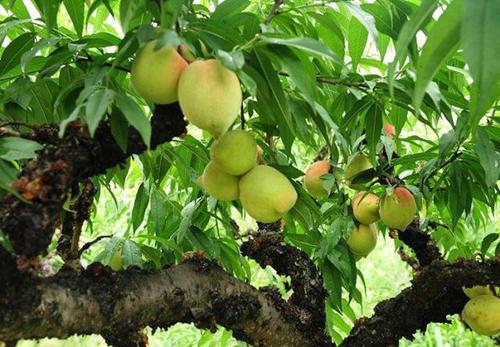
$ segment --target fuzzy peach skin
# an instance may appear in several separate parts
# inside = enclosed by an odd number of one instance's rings
[[[403,187],[396,187],[392,194],[386,194],[381,198],[379,212],[381,219],[387,227],[403,231],[413,220],[417,211],[416,202],[411,192],[407,189]]]
[[[139,95],[149,102],[157,104],[167,104],[172,103],[178,100],[178,83],[181,75],[188,64],[174,47],[167,45],[155,51],[156,41],[150,41],[138,51],[131,68],[131,77],[132,85]]]
[[[234,121],[239,113],[242,101],[242,93],[240,83],[236,74],[222,65],[218,60],[212,59],[207,60],[199,60],[192,63],[186,68],[179,81],[178,94],[181,109],[185,116],[191,123],[199,128],[207,131],[216,138],[220,137],[230,126]]]
[[[294,205],[297,199],[297,192],[287,177],[277,170],[269,166],[263,165],[258,165],[241,177],[239,186],[240,190],[240,199],[243,207],[249,215],[259,222],[266,223],[271,223],[276,221],[283,217]]]
[[[379,198],[375,194],[371,193],[366,193],[365,191],[361,191],[355,195],[352,201],[352,205],[354,217],[362,224],[372,224],[380,219],[379,210]]]
[[[322,182],[321,177],[329,172],[331,168],[331,164],[325,160],[321,160],[313,163],[307,168],[305,173],[304,180],[304,186],[311,196],[315,198],[325,198],[329,195],[327,191],[324,187]]]
[[[368,225],[360,224],[358,227],[354,227],[348,240],[347,239],[347,243],[351,251],[356,259],[367,256],[375,247],[377,243],[377,234],[374,225]]]

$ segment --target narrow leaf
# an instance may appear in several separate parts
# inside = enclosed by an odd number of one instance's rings
[[[128,96],[122,94],[118,94],[116,98],[117,104],[120,109],[129,123],[138,130],[145,144],[149,147],[151,138],[151,126],[143,111],[135,101]]]
[[[388,83],[391,93],[393,93],[393,85],[396,65],[406,56],[409,44],[415,39],[417,33],[421,28],[422,26],[433,13],[439,1],[437,0],[424,0],[411,16],[409,20],[404,24],[400,32],[396,43],[395,44],[395,57],[392,63],[388,67]]]
[[[111,103],[113,99],[115,94],[113,90],[107,89],[98,89],[89,97],[86,103],[85,113],[85,117],[91,136],[93,136],[97,127],[102,119],[107,109]]]
[[[83,30],[84,24],[84,0],[63,0],[64,5],[73,23],[75,29],[79,37],[82,37]]]
[[[462,46],[466,63],[468,64],[475,84],[473,91],[472,115],[471,119],[473,127],[476,127],[479,120],[490,107],[500,94],[500,40],[498,36],[500,32],[500,1],[496,0],[464,0],[464,19],[462,23]]]
[[[421,103],[426,91],[427,87],[437,72],[440,66],[456,51],[460,38],[460,32],[463,9],[463,0],[454,0],[447,8],[441,16],[429,34],[427,41],[422,49],[422,53],[417,65],[417,77],[415,85],[414,102],[415,109],[419,109]]]

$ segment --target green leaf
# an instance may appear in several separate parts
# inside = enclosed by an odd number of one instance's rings
[[[12,182],[16,179],[18,172],[18,170],[14,167],[12,163],[2,160],[0,160],[0,189],[11,192],[15,192],[11,186]]]
[[[329,291],[329,301],[333,306],[335,308],[339,310],[341,309],[342,290],[342,286],[341,273],[329,260],[325,260],[321,268],[321,272],[323,276],[325,288]]]
[[[42,49],[54,46],[62,39],[56,37],[54,38],[49,38],[43,39],[37,42],[30,51],[27,52],[22,55],[20,64],[22,73],[26,73],[25,68],[36,55]]]
[[[34,0],[35,3],[40,11],[42,15],[43,20],[46,24],[50,32],[53,28],[57,26],[57,16],[61,2],[63,0]]]
[[[194,247],[195,250],[202,250],[206,254],[212,257],[214,257],[216,253],[215,253],[217,245],[203,232],[196,227],[192,226],[188,228],[186,236]]]
[[[273,112],[273,116],[277,119],[280,125],[279,129],[286,147],[290,148],[293,140],[289,135],[293,135],[293,124],[291,115],[282,85],[271,62],[261,50],[256,49],[255,52],[256,62],[262,73],[264,80],[265,86],[259,88],[258,100],[262,100],[263,106],[268,107]],[[268,92],[266,96],[263,92],[266,88]]]
[[[292,50],[286,47],[277,47],[277,49],[272,52],[276,54],[275,58],[284,68],[284,69],[288,74],[290,78],[296,86],[304,95],[311,107],[315,107],[316,92],[317,88],[314,67],[307,58],[302,59]]]
[[[143,221],[146,210],[149,203],[149,197],[148,192],[145,187],[143,182],[139,187],[135,199],[132,211],[132,217],[131,215],[132,220],[133,230],[136,231]]]
[[[8,21],[3,21],[1,26],[0,27],[0,45],[2,44],[9,30],[9,29],[14,28],[18,26],[20,26],[26,23],[30,23],[33,21],[30,19],[16,19]]]
[[[143,264],[141,252],[140,248],[134,241],[130,240],[125,240],[122,247],[122,251],[121,255],[122,257],[123,267],[126,268],[130,266],[139,266]]]
[[[221,21],[228,17],[242,12],[250,5],[250,1],[246,0],[227,0],[222,2],[217,6],[215,10],[211,15],[211,19],[217,21]]]
[[[352,17],[349,25],[348,44],[349,53],[351,57],[352,61],[352,69],[356,70],[357,66],[366,46],[368,36],[368,32],[362,24],[358,20],[356,17]]]
[[[42,149],[42,146],[37,142],[21,138],[15,137],[0,137],[0,159],[2,159],[10,161],[17,160],[34,158],[36,155],[36,151]]]
[[[183,253],[182,249],[173,241],[168,239],[152,235],[139,235],[135,238],[140,239],[144,239],[153,240],[158,242],[163,245],[164,245],[174,251],[179,255]]]
[[[500,96],[500,39],[498,36],[500,32],[500,1],[496,0],[464,0],[464,19],[462,23],[462,46],[465,60],[468,65],[475,84],[475,88],[473,88],[472,107],[472,124],[475,128],[479,120],[492,105],[495,100]]]
[[[440,158],[444,158],[450,154],[450,153],[456,145],[458,141],[458,140],[454,131],[452,130],[451,130],[444,134],[443,134],[439,140],[439,154]]]
[[[415,38],[417,33],[425,22],[431,17],[439,1],[437,0],[423,0],[419,7],[415,11],[407,22],[403,26],[400,32],[396,43],[395,44],[395,57],[392,63],[389,64],[387,73],[388,77],[388,84],[392,95],[393,93],[393,85],[396,66],[406,55],[410,44]]]
[[[113,110],[109,116],[111,128],[111,132],[115,140],[121,148],[123,152],[126,152],[128,144],[128,133],[129,125],[126,119],[121,111],[113,106]]]
[[[118,94],[116,98],[117,105],[120,109],[129,123],[138,130],[145,144],[149,147],[151,140],[151,126],[143,111],[135,101],[130,97],[128,95]]]
[[[0,62],[0,77],[6,73],[17,66],[18,66],[24,53],[31,49],[34,43],[34,35],[31,33],[26,33],[21,35],[15,39],[7,46],[3,52]]]
[[[378,39],[378,32],[375,24],[375,20],[373,16],[369,13],[365,11],[358,5],[354,3],[348,2],[341,2],[346,5],[349,11],[353,16],[355,18],[363,25],[370,34],[376,43]]]
[[[500,234],[496,233],[490,233],[492,234],[488,234],[482,241],[481,246],[481,254],[486,255],[492,243],[497,240],[500,236]]]
[[[378,104],[374,103],[366,113],[366,119],[365,123],[366,137],[367,142],[369,151],[370,159],[372,163],[376,163],[377,151],[377,145],[380,139],[382,129],[383,125],[383,114],[382,110]]]
[[[494,145],[489,138],[487,133],[483,128],[479,128],[476,134],[476,139],[475,150],[480,160],[480,162],[485,172],[485,178],[487,186],[492,187],[496,184],[500,173],[500,154],[496,150]]]
[[[92,93],[87,100],[85,110],[85,119],[92,137],[94,136],[95,131],[106,112],[110,104],[112,103],[115,93],[113,90],[107,89],[99,89]]]
[[[283,38],[267,36],[262,36],[260,42],[265,44],[276,45],[282,45],[290,47],[299,49],[303,51],[317,55],[321,57],[328,57],[338,64],[343,65],[338,56],[322,43],[318,41],[311,38],[302,37],[298,38]]]
[[[144,13],[146,4],[146,0],[121,0],[120,5],[119,14],[120,12],[120,22],[125,32],[131,29],[132,24],[131,22],[135,19],[139,17]]]
[[[462,167],[456,162],[450,165],[450,171],[449,175],[450,179],[450,183],[448,189],[448,204],[451,214],[452,218],[452,222],[453,228],[457,225],[459,219],[465,210],[469,192],[467,191],[466,187],[468,187],[466,178],[463,173]]]
[[[216,54],[219,59],[224,66],[233,71],[237,71],[241,69],[243,66],[245,62],[243,53],[241,51],[227,52],[222,50],[218,50],[217,49]]]
[[[99,262],[101,262],[105,264],[108,264],[117,251],[119,251],[122,246],[124,242],[124,239],[115,236],[105,242],[104,250],[97,256],[95,260]]]
[[[422,53],[417,65],[415,89],[413,100],[415,108],[419,109],[421,103],[426,91],[427,87],[437,72],[439,68],[457,49],[460,38],[460,28],[463,12],[463,0],[454,0],[447,8],[438,20],[428,35],[428,38],[422,50]]]
[[[82,37],[83,30],[85,17],[84,16],[84,0],[63,0],[64,5],[72,21],[78,36]]]
[[[30,104],[32,111],[32,121],[39,123],[49,123],[61,120],[53,106],[56,97],[59,93],[59,85],[52,80],[48,79],[40,79],[31,87],[30,91],[32,98]]]

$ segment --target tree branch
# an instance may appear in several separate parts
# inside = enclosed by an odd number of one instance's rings
[[[321,275],[309,257],[302,251],[294,247],[284,244],[282,235],[275,233],[262,233],[251,240],[246,242],[241,246],[242,254],[250,257],[258,262],[262,267],[271,266],[281,275],[285,275],[290,276],[292,285],[293,293],[289,300],[286,302],[287,307],[286,312],[293,318],[297,319],[301,330],[315,346],[327,346],[331,345],[330,339],[326,337],[324,333],[325,323],[325,301],[327,293],[323,286],[323,280]]]
[[[96,191],[93,183],[91,179],[87,179],[82,188],[80,195],[74,203],[70,207],[69,211],[65,211],[65,216],[62,228],[62,234],[58,242],[57,250],[65,262],[65,265],[75,270],[79,270],[81,267],[80,261],[79,246],[80,237],[83,224],[90,216],[93,199]]]
[[[440,260],[425,267],[414,277],[411,287],[404,290],[397,296],[391,299],[380,302],[375,308],[375,313],[371,318],[358,320],[349,337],[342,342],[341,347],[396,346],[401,337],[412,339],[414,333],[418,330],[424,331],[428,323],[435,322],[447,322],[447,315],[461,312],[468,299],[461,290],[462,286],[471,287],[475,285],[500,285],[500,257],[483,262],[461,261],[453,264]]]
[[[50,242],[68,192],[74,185],[89,177],[104,173],[108,169],[121,163],[131,155],[145,151],[147,147],[137,130],[129,128],[127,152],[123,152],[114,139],[109,124],[103,121],[98,128],[93,139],[91,138],[86,127],[78,123],[73,123],[68,126],[64,138],[56,141],[54,139],[38,154],[37,158],[31,161],[25,166],[18,179],[13,183],[13,187],[26,201],[22,201],[11,193],[0,196],[0,227],[8,236],[17,254],[32,257],[44,252]],[[160,144],[185,133],[185,122],[178,103],[169,105],[157,105],[151,121],[152,133],[150,149],[154,149]]]
[[[278,15],[280,6],[284,4],[284,0],[274,0],[274,3],[272,8],[268,16],[265,18],[264,23],[266,24],[270,23],[273,18],[277,15]]]
[[[390,237],[397,238],[407,245],[414,251],[420,266],[426,266],[437,260],[442,260],[442,255],[429,234],[421,230],[417,224],[417,221],[413,221],[404,231],[394,232],[396,233],[391,232]]]
[[[29,286],[11,290],[8,299],[0,300],[0,340],[13,341],[23,338],[57,337],[66,338],[73,334],[92,333],[102,334],[109,343],[116,347],[130,347],[141,338],[139,332],[144,326],[167,327],[177,322],[193,322],[199,327],[215,329],[216,322],[232,330],[235,337],[257,346],[315,346],[283,311],[287,306],[283,300],[271,295],[265,290],[258,290],[224,272],[220,267],[204,259],[192,259],[185,263],[154,273],[132,268],[116,274],[99,264],[94,264],[80,274],[69,271],[61,272],[56,276],[44,279],[33,279]]]

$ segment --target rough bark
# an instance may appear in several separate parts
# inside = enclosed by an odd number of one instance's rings
[[[468,299],[461,290],[462,286],[484,285],[488,284],[500,286],[500,257],[483,262],[463,261],[452,264],[439,260],[423,268],[421,272],[417,273],[412,282],[412,286],[404,290],[397,296],[391,299],[380,302],[375,308],[375,314],[370,318],[360,319],[351,332],[350,336],[342,342],[341,347],[352,347],[397,346],[400,338],[405,337],[410,339],[417,330],[425,331],[425,327],[432,322],[447,322],[447,315],[460,313]]]
[[[57,337],[66,338],[74,334],[102,334],[114,347],[133,346],[140,337],[139,330],[145,326],[158,327],[167,327],[177,322],[193,322],[200,327],[215,329],[216,322],[232,330],[235,336],[256,346],[315,346],[312,340],[294,326],[294,322],[286,318],[282,311],[287,303],[264,290],[260,291],[226,273],[218,266],[203,259],[191,259],[185,263],[156,272],[149,272],[134,268],[116,273],[98,263],[79,274],[69,271],[64,271],[53,277],[42,279],[32,279],[24,284],[24,288],[13,288],[0,300],[0,340],[13,341],[23,338]]]
[[[8,235],[17,254],[31,257],[45,252],[60,218],[60,212],[69,192],[83,179],[104,173],[107,169],[123,163],[125,159],[133,154],[144,152],[147,148],[137,130],[129,128],[129,138],[127,152],[122,151],[112,135],[110,125],[104,122],[98,128],[92,139],[89,134],[86,127],[78,123],[69,124],[63,139],[55,137],[55,126],[40,127],[40,134],[32,136],[48,144],[38,154],[37,158],[27,163],[19,177],[13,184],[13,188],[23,197],[24,201],[11,194],[0,195],[0,228]],[[157,106],[151,121],[152,133],[150,148],[154,149],[160,144],[185,133],[185,122],[178,104]]]
[[[432,263],[433,261],[442,259],[441,253],[429,234],[421,230],[417,224],[417,221],[414,221],[403,231],[398,232],[396,237],[412,249],[415,253],[416,258],[419,262],[420,266],[426,266]]]
[[[299,328],[315,346],[326,346],[331,345],[331,341],[324,334],[325,322],[325,302],[327,293],[323,286],[323,278],[307,254],[297,248],[284,244],[282,235],[275,233],[263,233],[246,242],[241,246],[242,254],[256,260],[262,267],[271,266],[281,275],[291,276],[293,293],[286,303],[286,312],[289,319],[295,320]]]

